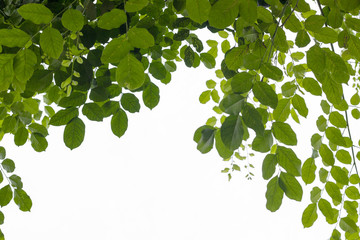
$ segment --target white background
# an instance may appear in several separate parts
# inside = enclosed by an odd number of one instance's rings
[[[229,183],[226,174],[220,172],[226,165],[214,150],[209,154],[201,155],[192,139],[194,131],[215,113],[211,111],[212,104],[202,105],[197,101],[200,93],[206,89],[205,81],[213,77],[213,71],[202,68],[196,69],[189,69],[180,64],[170,84],[161,88],[161,102],[152,112],[143,106],[140,113],[129,115],[129,129],[120,140],[111,133],[109,119],[101,123],[86,121],[86,135],[83,144],[77,149],[71,151],[65,147],[62,138],[63,127],[50,127],[49,148],[43,153],[35,153],[29,144],[19,148],[14,146],[12,137],[7,137],[1,144],[7,148],[7,157],[15,160],[17,174],[22,177],[25,189],[34,201],[31,213],[22,213],[13,202],[3,209],[6,219],[2,228],[7,240],[32,239],[41,240],[96,240],[100,239],[105,240],[163,240],[272,239],[282,240],[295,239],[328,239],[334,226],[328,226],[319,211],[319,219],[311,229],[303,229],[301,222],[302,212],[310,202],[309,195],[311,188],[304,186],[303,204],[284,198],[282,206],[276,213],[269,212],[265,207],[266,202],[265,195],[267,181],[263,180],[261,174],[262,155],[258,154],[249,161],[256,166],[253,180],[246,180],[246,170],[232,174],[233,178]],[[312,154],[309,138],[311,131],[303,131],[310,126],[314,127],[315,123],[310,121],[310,125],[301,125],[298,142],[305,142],[297,152],[303,161]],[[315,113],[310,109],[310,115]]]

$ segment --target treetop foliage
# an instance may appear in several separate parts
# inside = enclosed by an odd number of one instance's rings
[[[251,157],[254,152],[266,153],[262,166],[263,178],[268,181],[266,195],[266,207],[271,211],[279,210],[284,197],[297,201],[309,201],[303,199],[303,183],[312,185],[310,204],[303,212],[302,221],[304,227],[311,227],[321,213],[329,224],[335,224],[331,239],[359,239],[358,210],[360,179],[356,163],[360,158],[358,137],[351,131],[349,121],[360,119],[359,102],[360,18],[360,0],[120,0],[44,0],[6,0],[0,2],[0,139],[6,134],[14,135],[14,145],[21,146],[29,142],[36,152],[45,151],[48,145],[47,138],[49,126],[64,126],[64,144],[71,149],[79,148],[85,137],[85,119],[102,122],[104,118],[111,118],[111,131],[118,137],[125,135],[128,125],[128,114],[139,112],[142,105],[152,110],[160,101],[159,84],[168,84],[181,61],[189,68],[196,68],[201,65],[214,70],[218,79],[206,81],[206,88],[198,98],[201,103],[213,102],[215,115],[195,131],[194,140],[200,153],[207,153],[214,148],[229,166],[223,170],[231,180],[231,174],[245,167],[251,169],[252,165],[241,160]],[[5,207],[12,199],[24,211],[31,211],[32,201],[25,191],[20,177],[14,174],[15,162],[6,157],[5,148],[0,147],[1,167],[0,180],[4,185],[0,190],[0,206]],[[309,116],[309,103],[321,106],[322,112],[315,113],[317,131],[311,137],[312,156],[297,156],[293,148],[298,142],[295,126]],[[211,39],[201,40],[199,29],[219,35],[223,40],[219,42]],[[0,223],[4,223],[4,216],[0,211]],[[216,62],[220,63],[220,69],[216,69]],[[5,238],[0,231],[0,240]]]

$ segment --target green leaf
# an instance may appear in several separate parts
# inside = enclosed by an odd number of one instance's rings
[[[103,102],[109,99],[109,93],[105,87],[99,86],[98,87],[92,88],[90,93],[89,98],[95,102]],[[69,105],[72,106],[77,106],[83,105],[86,99],[86,95],[85,94],[85,98],[81,98],[80,94],[78,97],[79,98],[77,103],[81,105],[77,105],[75,101],[74,100],[74,105]],[[59,105],[61,105],[64,98],[62,100],[61,98]],[[81,102],[81,100],[84,100],[84,102]],[[118,84],[117,86],[119,87]]]
[[[113,116],[111,120],[111,127],[113,134],[120,138],[126,132],[128,125],[128,119],[126,114],[125,111],[119,108],[118,110]]]
[[[318,46],[316,44],[307,51],[307,66],[316,74],[321,74],[325,71],[326,65],[326,55],[324,50]]]
[[[210,69],[214,68],[216,64],[215,58],[210,54],[208,53],[201,53],[200,55],[200,59],[203,63],[205,66],[206,67]]]
[[[6,151],[4,147],[0,146],[0,159],[5,159],[6,155]]]
[[[296,33],[303,29],[302,25],[297,17],[293,14],[290,14],[292,15],[285,17],[287,18],[283,18],[283,23],[285,19],[287,19],[286,23],[284,25],[286,28],[295,33]]]
[[[332,80],[333,79],[327,79],[323,82],[322,87],[324,92],[328,100],[335,105],[340,103],[342,99],[343,90],[341,84]]]
[[[341,168],[337,166],[333,166],[330,172],[332,177],[339,183],[343,185],[347,185],[349,184],[349,180],[347,172],[345,171]]]
[[[187,46],[185,49],[184,54],[185,55],[184,58],[185,65],[188,67],[192,67],[194,63],[195,59],[195,54],[191,47]]]
[[[335,183],[328,181],[325,185],[326,192],[327,192],[332,199],[336,202],[335,205],[339,204],[340,203],[342,199],[342,195],[340,191],[340,188]]]
[[[63,41],[64,43],[61,33],[56,29],[51,27],[47,27],[41,34],[40,37],[40,45],[43,51],[50,57],[57,59],[59,58],[63,50]]]
[[[53,14],[50,9],[49,9],[45,6],[42,4],[31,3],[23,5],[16,11],[24,18],[24,19],[29,20],[36,24],[46,24],[50,23],[53,18]]]
[[[265,180],[267,180],[271,178],[275,172],[275,169],[278,162],[277,163],[277,158],[275,154],[267,154],[264,159],[263,161],[262,168],[262,175]]]
[[[147,29],[143,28],[139,28],[133,27],[134,28],[130,28],[128,32],[127,31],[129,43],[134,47],[137,48],[142,48],[144,49],[154,46],[154,37],[149,33]]]
[[[66,126],[64,132],[63,139],[66,146],[72,150],[80,146],[84,139],[85,133],[85,125],[81,119],[77,117],[76,117],[70,121]]]
[[[23,188],[23,184],[21,178],[18,176],[14,174],[10,176],[9,179],[11,183],[11,186],[15,187],[13,188],[21,189]]]
[[[79,92],[73,92],[70,96],[66,97],[65,97],[60,100],[58,105],[65,108],[79,106],[83,105],[86,101],[87,95],[83,93]]]
[[[356,58],[355,59],[359,61],[360,59],[360,39],[352,35],[350,35],[350,40],[348,42],[348,49],[351,55],[352,55]],[[1,39],[0,42],[1,44]]]
[[[61,20],[63,26],[71,31],[75,32],[79,31],[83,28],[84,24],[84,17],[80,11],[70,8],[63,13]]]
[[[269,63],[265,63],[261,65],[260,70],[264,77],[274,79],[272,80],[280,81],[282,79],[283,73],[278,67],[274,66]]]
[[[308,109],[305,102],[304,98],[296,94],[295,94],[293,98],[292,99],[292,104],[294,107],[298,112],[301,116],[306,117],[307,117],[308,113]]]
[[[341,133],[341,132],[338,128],[332,127],[328,127],[325,131],[326,136],[329,140],[330,141],[335,144],[339,146],[347,147],[347,144]]]
[[[25,32],[19,29],[8,29],[2,28],[4,29],[0,29],[0,45],[6,46],[9,47],[24,47],[26,43],[30,40],[30,36]]]
[[[317,81],[312,78],[304,78],[303,81],[303,86],[305,90],[309,92],[313,95],[317,96],[321,96],[322,94],[322,90],[320,86]]]
[[[246,99],[242,96],[239,94],[229,94],[221,101],[219,106],[222,111],[229,114],[234,115],[238,115],[243,109],[244,108]]]
[[[197,149],[202,153],[208,153],[213,147],[215,135],[215,129],[211,128],[206,128],[201,131],[201,137],[199,141],[198,140]]]
[[[343,22],[343,15],[340,11],[340,9],[336,8],[331,8],[331,9],[327,17],[327,21],[329,25],[333,28],[340,28]]]
[[[301,201],[303,193],[303,192],[302,188],[300,184],[293,175],[283,172],[281,172],[280,175],[279,181],[279,185],[284,192],[287,197],[294,200],[299,201]]]
[[[247,48],[243,45],[239,47],[235,47],[226,53],[225,58],[225,62],[228,68],[235,71],[239,68],[243,66],[244,63],[243,58],[247,51]]]
[[[320,147],[319,151],[320,155],[325,166],[333,166],[335,161],[332,151],[329,149],[327,145],[323,144]]]
[[[313,15],[309,17],[305,20],[305,28],[310,31],[317,32],[320,30],[325,23],[326,22],[326,18],[324,16],[320,15]]]
[[[32,201],[31,199],[24,190],[20,189],[15,189],[14,194],[14,201],[18,206],[21,211],[30,211],[32,206]]]
[[[346,188],[345,193],[346,195],[349,199],[356,200],[360,199],[360,194],[358,189],[356,188],[358,187],[353,186],[349,186],[351,187]]]
[[[9,159],[6,159],[1,162],[3,163],[1,163],[3,168],[9,173],[13,172],[15,169],[15,164],[13,160]]]
[[[295,41],[296,46],[301,47],[299,48],[306,47],[310,42],[310,38],[307,32],[308,31],[302,30],[300,30],[297,34]]]
[[[150,109],[153,109],[159,103],[160,97],[159,93],[159,89],[155,84],[150,82],[151,83],[147,84],[144,90],[142,95],[144,104]]]
[[[242,120],[240,116],[236,116],[230,115],[225,120],[222,125],[220,130],[221,132],[221,138],[225,146],[231,150],[235,150],[239,148],[241,143],[243,139],[244,129],[243,130]]]
[[[320,199],[322,191],[321,190],[319,187],[314,187],[311,192],[310,195],[311,195],[310,199],[311,197],[311,202],[314,203],[315,203]]]
[[[310,184],[314,181],[316,176],[315,173],[316,169],[315,160],[312,158],[308,158],[304,163],[302,167],[301,173],[302,172],[301,176],[305,184]]]
[[[340,3],[341,8],[345,10],[346,11],[351,11],[359,7],[360,5],[360,1],[358,0],[342,0]]]
[[[256,132],[256,135],[260,135],[263,136],[264,134],[264,126],[262,122],[262,118],[260,114],[253,106],[249,104],[245,104],[245,105],[242,111],[242,118],[244,122],[246,125],[247,126],[252,129]]]
[[[72,119],[78,116],[79,114],[78,110],[76,107],[72,107],[62,110],[58,111],[55,115],[51,117],[49,124],[51,125],[58,126],[65,125]]]
[[[346,232],[351,233],[349,234],[356,233],[358,230],[358,228],[355,222],[349,217],[343,217],[345,218],[341,218],[340,221],[339,226],[340,224],[340,228]]]
[[[4,53],[0,54],[0,91],[7,91],[14,77],[13,62],[15,61],[13,61],[15,54],[2,54]]]
[[[207,0],[186,0],[186,8],[188,12],[190,19],[200,24],[208,20],[209,12],[210,14],[211,5],[209,1]]]
[[[231,87],[233,91],[233,92],[240,93],[244,93],[249,91],[252,89],[254,76],[250,74],[247,72],[240,72],[233,76],[232,80],[231,81]]]
[[[130,90],[134,90],[142,86],[145,80],[144,68],[143,67],[142,63],[136,59],[133,55],[129,53],[129,54],[122,59],[119,64],[116,70],[116,80],[119,84],[120,86],[124,86],[128,88]]]
[[[314,149],[315,150],[319,150],[321,146],[322,142],[322,136],[320,136],[320,135],[316,133],[317,134],[313,134],[311,138],[311,144]]]
[[[278,177],[276,176],[270,180],[267,185],[266,198],[267,199],[266,208],[272,212],[273,212],[277,211],[280,207],[281,206],[284,192],[283,191],[280,187],[278,181]]]
[[[41,134],[37,133],[32,133],[30,137],[31,145],[36,152],[40,152],[45,151],[48,145],[48,143],[45,137]]]
[[[240,1],[239,10],[240,8],[239,13],[240,17],[249,23],[254,23],[257,19],[257,5],[256,1],[250,0],[242,0],[244,1]]]
[[[134,94],[128,93],[124,93],[126,94],[123,94],[120,101],[123,108],[131,113],[139,112],[140,108],[140,104],[138,99]]]
[[[347,124],[345,119],[343,115],[336,111],[334,111],[330,113],[329,118],[330,123],[337,127],[342,128],[346,128]]]
[[[337,42],[338,38],[338,36],[337,32],[333,29],[328,27],[323,27],[325,28],[322,28],[314,34],[316,40],[317,40],[324,43],[333,43]]]
[[[332,208],[330,203],[326,200],[324,199],[320,199],[318,205],[320,210],[326,218],[326,220],[329,224],[333,224],[337,222],[338,212],[338,210]]]
[[[211,90],[207,90],[203,92],[202,92],[200,96],[199,97],[199,102],[203,104],[207,103],[210,99],[211,94]]]
[[[269,151],[270,151],[271,148],[273,144],[273,138],[270,130],[266,130],[263,136],[257,134],[252,143],[252,149],[259,152],[265,153]]]
[[[311,205],[310,203],[304,211],[302,217],[302,223],[304,227],[304,228],[308,228],[312,226],[317,219],[318,217],[317,211],[317,207],[316,203],[312,203]]]
[[[270,85],[266,84],[268,83],[258,81],[254,84],[253,89],[254,96],[263,104],[271,107],[274,109],[275,109],[278,103],[278,99],[276,94],[275,92]]]
[[[82,109],[82,114],[86,116],[89,120],[96,121],[102,121],[104,117],[103,109],[97,104],[95,103],[85,103]]]
[[[116,8],[115,8],[108,12],[104,13],[99,19],[97,23],[97,25],[98,27],[103,29],[110,30],[114,28],[118,28],[127,21],[127,17],[124,11]]]
[[[259,19],[266,23],[272,23],[273,21],[273,15],[265,8],[261,6],[258,6],[257,9],[257,13],[258,19]]]
[[[326,183],[327,181],[328,174],[329,172],[323,168],[322,167],[319,171],[319,178],[322,183]]]
[[[342,163],[346,164],[350,164],[352,163],[352,159],[350,153],[347,151],[343,149],[341,149],[337,151],[335,156],[336,156],[337,159]]]
[[[360,102],[360,97],[358,93],[356,93],[351,97],[350,102],[352,105],[358,105]]]
[[[233,153],[233,151],[232,151],[226,147],[221,138],[221,132],[219,131],[217,131],[215,135],[215,146],[218,153],[223,159],[227,159],[231,157]]]
[[[46,70],[35,70],[35,72],[33,73],[31,78],[27,81],[26,86],[26,90],[40,93],[45,91],[50,85],[53,79],[53,75],[52,71]]]
[[[126,38],[120,38],[122,37],[118,38],[115,38],[110,41],[106,46],[102,52],[101,58],[101,62],[105,64],[110,63],[117,65],[124,57],[128,55],[128,54],[132,48],[130,44]]]
[[[209,24],[213,27],[220,29],[222,29],[232,24],[237,16],[239,12],[239,1],[237,0],[219,0],[211,7],[209,15]]]
[[[7,205],[8,205],[11,200],[13,196],[13,193],[11,188],[10,185],[7,185],[3,187],[0,190],[0,206],[3,207]]]
[[[290,174],[294,176],[300,176],[301,174],[301,163],[300,159],[298,159],[296,155],[292,149],[280,146],[277,146],[277,148],[276,153],[279,165],[284,169]]]
[[[295,132],[294,132],[289,124],[281,122],[274,122],[272,125],[272,131],[274,135],[275,138],[281,142],[287,145],[297,145],[297,138]]]
[[[45,137],[49,135],[48,132],[48,130],[44,126],[37,123],[31,123],[28,127],[28,128],[31,132],[32,133],[38,133]]]
[[[150,63],[149,70],[149,71],[153,77],[159,80],[165,79],[166,77],[167,71],[163,64],[159,61],[153,61]]]
[[[285,98],[278,101],[278,105],[277,106],[273,112],[274,121],[275,120],[280,122],[284,122],[288,119],[290,112],[290,99]]]
[[[148,0],[128,0],[130,1],[126,1],[125,6],[125,11],[130,12],[135,12],[139,11],[148,5]]]
[[[325,114],[329,114],[330,112],[330,106],[327,102],[326,100],[322,100],[321,103],[321,107],[323,111]]]

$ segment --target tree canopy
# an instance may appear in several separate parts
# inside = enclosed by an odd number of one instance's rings
[[[284,197],[297,201],[309,201],[302,198],[304,185],[311,185],[311,199],[301,218],[304,227],[311,227],[321,213],[329,224],[335,224],[331,239],[359,239],[360,230],[358,220],[360,176],[357,168],[359,139],[351,130],[349,122],[360,118],[359,106],[360,101],[358,80],[360,53],[360,0],[150,0],[43,0],[6,0],[0,2],[0,138],[9,133],[14,135],[14,145],[21,146],[28,142],[36,152],[45,151],[48,145],[47,138],[49,126],[64,126],[63,141],[68,148],[74,149],[80,146],[85,136],[85,119],[101,122],[105,118],[111,118],[111,131],[118,137],[124,136],[128,127],[128,114],[139,112],[142,106],[152,109],[156,107],[160,99],[159,84],[168,84],[182,60],[188,68],[196,68],[201,64],[215,71],[217,80],[206,80],[206,88],[199,97],[201,103],[213,102],[215,115],[195,131],[194,140],[200,153],[207,153],[214,148],[229,167],[222,170],[230,179],[234,171],[240,171],[241,160],[252,156],[246,154],[249,150],[266,154],[262,166],[263,178],[268,181],[266,195],[266,207],[271,211],[279,210]],[[5,147],[0,147],[1,166],[0,181],[4,184],[0,191],[0,206],[5,207],[12,199],[22,211],[30,211],[33,202],[25,191],[20,177],[14,174],[15,164],[6,154]],[[316,119],[317,132],[313,133],[309,146],[312,150],[311,156],[298,156],[293,149],[298,143],[295,126],[307,117]],[[209,31],[223,38],[221,42],[209,39],[201,40],[200,31]],[[314,116],[308,116],[313,104],[318,104],[323,109]],[[0,223],[4,223],[4,216],[0,211]]]

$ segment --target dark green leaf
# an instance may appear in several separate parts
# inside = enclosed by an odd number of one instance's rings
[[[202,153],[208,153],[213,147],[215,135],[215,129],[211,128],[206,128],[201,131],[201,137],[199,141],[198,140],[197,149]]]
[[[231,87],[234,93],[235,92],[240,93],[244,93],[249,91],[252,89],[254,76],[250,74],[247,72],[241,72],[233,76],[233,77],[231,81]]]
[[[290,99],[284,98],[285,99],[280,99],[277,106],[273,112],[274,121],[275,120],[280,122],[284,122],[288,119],[290,112]]]
[[[157,61],[152,61],[150,64],[149,71],[154,78],[161,80],[165,78],[167,73],[167,71],[163,64],[161,62]]]
[[[239,94],[232,94],[228,95],[221,101],[219,106],[222,111],[229,114],[234,115],[238,115],[243,109],[245,105],[245,98]]]
[[[230,158],[232,156],[233,152],[234,151],[232,151],[226,147],[221,138],[221,132],[218,130],[215,135],[215,144],[216,150],[217,150],[219,155],[224,159]]]
[[[244,122],[246,125],[247,126],[252,129],[256,132],[256,135],[260,135],[263,136],[264,134],[264,126],[262,122],[262,118],[260,114],[253,106],[249,104],[245,104],[242,110],[242,118]]]
[[[96,121],[102,121],[104,116],[103,110],[98,104],[94,103],[85,103],[82,109],[82,114],[86,116],[89,120]]]
[[[60,100],[59,105],[60,106],[65,108],[79,106],[83,105],[86,101],[87,95],[79,92],[73,92],[69,97],[65,97]]]
[[[25,144],[27,142],[28,138],[28,134],[29,134],[28,130],[24,127],[19,127],[21,128],[18,128],[14,137],[14,141],[17,146],[21,146]]]
[[[8,205],[11,200],[13,196],[13,193],[11,188],[10,185],[7,185],[3,187],[0,190],[0,206],[3,207],[7,205]]]
[[[279,165],[284,169],[290,174],[294,176],[300,176],[301,174],[301,163],[300,159],[298,159],[296,155],[292,149],[280,146],[277,146],[277,148],[276,153]]]
[[[138,99],[134,94],[128,93],[124,93],[126,94],[123,94],[120,101],[123,108],[131,113],[139,112],[140,108],[140,104]]]
[[[6,155],[6,151],[4,147],[0,146],[0,159],[5,159]]]
[[[11,184],[14,188],[21,189],[23,188],[23,184],[21,178],[18,176],[14,174],[10,176],[9,179],[11,183]]]
[[[271,107],[274,109],[275,109],[278,103],[278,99],[276,94],[274,90],[273,90],[271,86],[264,82],[256,82],[253,87],[253,92],[255,97],[263,104]]]
[[[72,119],[78,116],[79,114],[78,110],[76,107],[73,107],[58,111],[55,115],[51,117],[50,122],[49,124],[51,125],[58,126],[65,125]]]
[[[113,116],[111,120],[111,127],[113,134],[120,138],[126,131],[128,126],[128,119],[126,114],[125,111],[119,108],[118,110]]]
[[[282,79],[283,73],[278,67],[274,66],[269,63],[265,63],[261,66],[260,70],[264,77],[273,79],[277,81],[280,81]]]
[[[9,173],[13,172],[15,169],[15,164],[13,160],[9,159],[5,159],[5,161],[4,159],[2,163],[1,163],[3,168]]]
[[[288,198],[298,201],[301,201],[302,198],[303,192],[302,188],[300,184],[293,175],[289,174],[290,173],[281,172],[279,180],[279,185],[284,192]]]
[[[24,190],[20,189],[15,189],[14,194],[14,201],[18,206],[21,211],[30,211],[32,206],[32,202],[30,198]]]
[[[153,109],[159,102],[160,98],[159,93],[159,89],[155,84],[150,82],[151,83],[147,84],[143,92],[142,98],[145,105],[146,106],[151,109]]]
[[[272,131],[274,135],[274,137],[280,141],[281,142],[287,145],[297,145],[297,138],[295,132],[294,132],[289,124],[280,122],[274,122],[272,126]]]
[[[66,146],[72,150],[80,146],[84,139],[85,133],[85,125],[81,119],[77,117],[76,117],[70,121],[66,126],[64,132],[63,139]]]
[[[243,130],[242,120],[240,116],[236,116],[230,115],[231,116],[227,117],[221,127],[221,138],[225,146],[231,150],[235,150],[239,148],[241,143],[243,139],[244,129]]]
[[[271,148],[273,144],[273,138],[270,130],[265,130],[264,135],[262,136],[257,134],[252,143],[252,149],[259,152],[265,153],[269,151],[270,151]]]
[[[48,143],[44,136],[41,134],[37,133],[33,133],[30,138],[31,144],[31,145],[35,151],[40,152],[45,151],[48,145]]]

